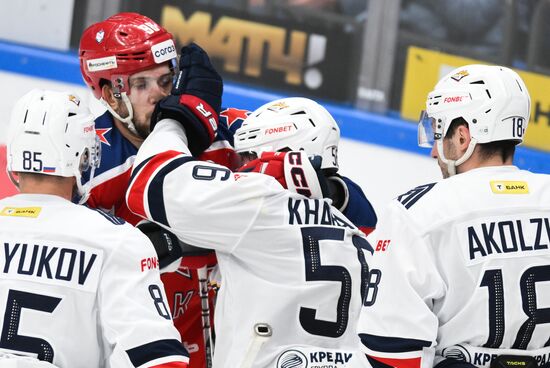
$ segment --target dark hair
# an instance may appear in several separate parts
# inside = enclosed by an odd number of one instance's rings
[[[517,141],[509,140],[504,140],[500,141],[496,141],[477,145],[479,148],[479,153],[482,159],[485,160],[496,155],[500,156],[503,162],[513,158],[515,152],[515,148],[518,143]],[[452,121],[445,137],[446,138],[451,138],[455,133],[459,126],[463,126],[470,127],[467,121],[461,117],[455,119]]]

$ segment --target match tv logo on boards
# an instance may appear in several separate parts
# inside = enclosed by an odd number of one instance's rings
[[[194,41],[206,49],[210,57],[215,60],[223,60],[221,71],[242,75],[256,79],[264,78],[267,72],[280,72],[284,77],[284,84],[291,86],[302,86],[313,91],[322,87],[324,80],[323,74],[319,67],[326,59],[327,39],[324,35],[286,28],[281,26],[253,21],[224,15],[217,17],[212,13],[202,10],[188,11],[184,12],[178,7],[166,5],[161,9],[161,22],[164,27],[173,34],[180,44],[184,45]]]

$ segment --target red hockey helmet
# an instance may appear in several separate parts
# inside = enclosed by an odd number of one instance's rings
[[[176,65],[176,59],[177,55],[173,37],[167,30],[149,18],[137,13],[120,13],[110,17],[103,21],[92,25],[85,30],[80,40],[79,55],[81,72],[85,82],[92,90],[96,98],[101,99],[101,89],[100,80],[110,81],[113,85],[115,94],[126,93],[130,92],[128,80],[129,76],[136,73],[150,68],[165,62],[171,62],[172,67]]]

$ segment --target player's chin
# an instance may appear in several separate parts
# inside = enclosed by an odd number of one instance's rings
[[[142,119],[135,119],[134,122],[135,127],[137,132],[140,137],[144,139],[147,138],[151,131],[150,129],[151,123],[150,115],[148,118]]]

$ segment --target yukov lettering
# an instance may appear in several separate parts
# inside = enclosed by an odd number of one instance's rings
[[[97,254],[69,248],[41,245],[36,244],[32,245],[25,243],[14,243],[4,242],[4,248],[5,262],[2,268],[3,273],[17,272],[17,274],[31,276],[70,282],[74,279],[80,285],[84,285],[97,258]]]

